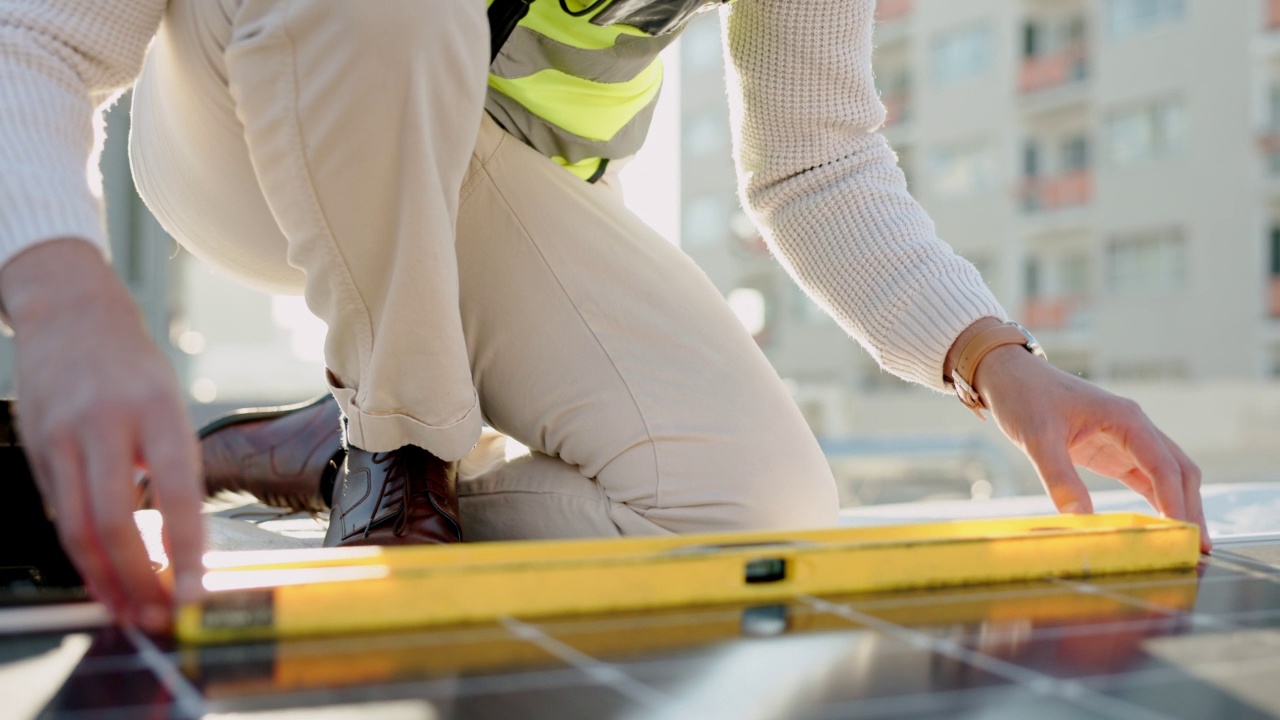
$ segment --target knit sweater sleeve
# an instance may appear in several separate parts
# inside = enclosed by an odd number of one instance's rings
[[[932,221],[908,192],[895,155],[878,130],[886,116],[874,86],[871,58],[875,0],[735,0],[724,13],[731,119],[742,200],[777,257],[793,278],[891,373],[942,391],[943,361],[956,336],[983,316],[1006,317],[974,267],[938,238]]]
[[[0,267],[23,250],[43,240],[67,236],[82,237],[107,250],[101,204],[91,193],[85,170],[93,149],[92,121],[95,108],[136,77],[149,41],[157,30],[167,0],[0,0]]]

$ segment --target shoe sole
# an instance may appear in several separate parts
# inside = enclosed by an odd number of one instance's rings
[[[314,399],[291,405],[263,408],[254,408],[236,411],[220,417],[200,428],[197,432],[198,439],[203,439],[217,431],[233,426],[244,423],[277,418],[287,414],[307,409],[329,401],[333,397],[327,393]]]

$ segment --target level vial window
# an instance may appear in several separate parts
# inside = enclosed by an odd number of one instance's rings
[[[745,582],[749,584],[770,583],[776,582],[786,579],[786,560],[781,558],[767,558],[748,561],[745,567]]]

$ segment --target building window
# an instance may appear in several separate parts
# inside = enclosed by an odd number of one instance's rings
[[[1108,0],[1105,15],[1105,23],[1108,35],[1113,39],[1123,39],[1181,21],[1185,15],[1186,5],[1185,0]]]
[[[1270,236],[1269,251],[1269,269],[1271,277],[1280,277],[1280,226],[1272,228]]]
[[[1268,88],[1268,96],[1266,125],[1266,129],[1270,132],[1280,132],[1280,81],[1272,81]]]
[[[986,142],[975,142],[937,150],[933,153],[931,165],[932,181],[936,192],[943,197],[966,197],[988,191],[997,186],[997,159],[991,144]]]
[[[1088,138],[1084,136],[1076,136],[1065,139],[1061,145],[1062,159],[1062,172],[1071,172],[1088,169],[1089,165]]]
[[[1063,296],[1080,298],[1089,296],[1091,289],[1091,263],[1088,255],[1081,253],[1067,255],[1062,259],[1061,274],[1061,286],[1060,291]]]
[[[1025,293],[1028,298],[1038,298],[1043,294],[1044,290],[1041,275],[1041,264],[1039,260],[1035,258],[1029,258],[1026,263],[1024,270],[1024,279]]]
[[[1045,22],[1028,22],[1024,24],[1022,36],[1022,60],[1028,61],[1083,44],[1086,38],[1086,20],[1079,15],[1063,21],[1053,23]]]
[[[1113,113],[1106,121],[1107,154],[1114,167],[1124,168],[1174,156],[1183,151],[1187,142],[1187,118],[1184,104],[1177,100],[1167,99]]]
[[[1180,230],[1159,230],[1142,232],[1112,239],[1108,247],[1108,277],[1110,290],[1117,295],[1136,295],[1151,294],[1176,290],[1184,285],[1186,272],[1185,241]]]
[[[1039,177],[1040,171],[1040,155],[1038,143],[1034,140],[1027,140],[1023,149],[1023,171],[1024,177],[1031,178]]]
[[[1023,55],[1024,59],[1028,59],[1036,57],[1042,52],[1043,42],[1042,31],[1039,25],[1032,23],[1025,23],[1023,31]]]
[[[940,86],[953,86],[987,73],[993,62],[993,40],[991,28],[986,23],[949,32],[938,37],[932,45],[932,72],[935,83]]]

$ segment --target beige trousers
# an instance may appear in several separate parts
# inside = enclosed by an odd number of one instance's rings
[[[818,445],[780,380],[703,272],[631,213],[608,187],[584,183],[511,137],[483,113],[489,47],[483,0],[173,0],[135,88],[131,152],[137,187],[166,228],[192,253],[255,287],[276,292],[304,292],[309,308],[329,325],[325,351],[330,386],[348,419],[350,443],[377,452],[415,443],[446,459],[464,458],[480,438],[481,419],[529,448],[527,455],[481,458],[459,492],[468,539],[549,538],[834,525],[837,506],[834,484]]]

